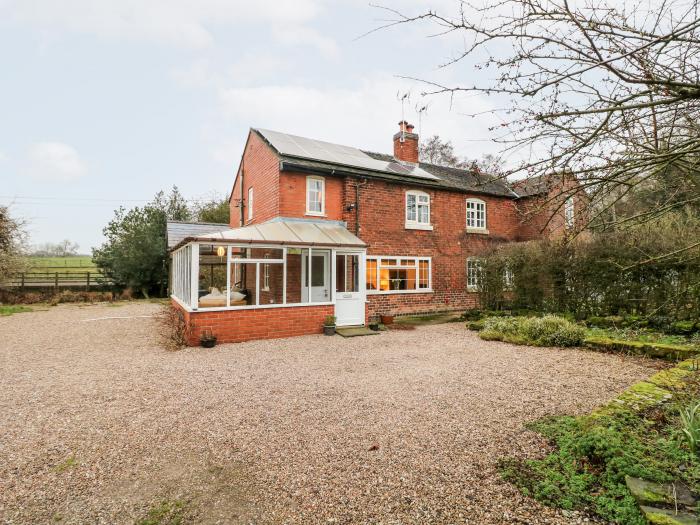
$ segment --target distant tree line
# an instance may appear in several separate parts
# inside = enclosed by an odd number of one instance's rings
[[[51,243],[49,242],[37,245],[32,248],[29,254],[30,255],[38,257],[61,257],[74,256],[78,255],[79,244],[66,239],[57,243]]]
[[[173,187],[168,195],[162,191],[157,193],[152,201],[141,207],[135,207],[128,210],[122,207],[116,210],[113,218],[103,230],[106,241],[98,248],[93,249],[93,260],[98,267],[120,287],[132,289],[145,297],[156,295],[162,296],[166,293],[168,284],[168,259],[166,233],[166,222],[170,220],[221,223],[229,224],[229,208],[227,198],[215,195],[210,198],[190,204],[182,195],[177,187]]]

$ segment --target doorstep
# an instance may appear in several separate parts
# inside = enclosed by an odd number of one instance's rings
[[[344,337],[354,337],[370,335],[378,335],[379,332],[371,330],[364,326],[351,326],[349,327],[340,327],[336,328],[336,333]]]

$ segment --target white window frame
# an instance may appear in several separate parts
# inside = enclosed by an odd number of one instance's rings
[[[488,233],[487,224],[487,204],[484,200],[475,198],[470,198],[466,200],[466,227],[468,232],[483,233]],[[473,212],[474,216],[470,225],[470,205],[473,205]],[[479,218],[479,206],[483,206],[483,217]]]
[[[569,196],[565,201],[564,206],[564,212],[565,226],[570,229],[574,227],[575,221],[575,202],[573,196]]]
[[[503,271],[503,288],[507,291],[513,290],[514,286],[514,273],[510,267],[506,266]]]
[[[431,196],[427,193],[416,190],[411,190],[405,192],[405,229],[433,230],[433,227],[431,223]],[[408,206],[409,196],[415,197],[416,203],[416,219],[410,219],[408,214],[409,210]],[[427,207],[427,217],[428,221],[426,222],[420,220],[421,216],[420,209],[422,207]],[[418,203],[421,197],[427,198],[427,203]]]
[[[263,284],[261,290],[264,291],[269,292],[270,290],[270,264],[265,263],[267,264],[263,264]],[[266,254],[265,259],[269,258]]]
[[[478,291],[479,283],[479,277],[478,273],[482,268],[482,262],[480,258],[476,257],[468,257],[466,263],[466,276],[467,290],[471,292]],[[472,272],[470,268],[471,265],[474,265],[474,271],[476,274],[472,280]],[[470,285],[470,280],[472,282]]]
[[[319,216],[325,216],[325,178],[318,176],[306,176],[306,215]],[[321,184],[319,201],[320,199],[321,210],[310,210],[310,186],[312,181],[316,182],[318,180]]]
[[[399,256],[393,255],[391,256],[367,256],[365,261],[376,261],[376,266],[375,289],[371,289],[367,288],[367,281],[365,284],[367,295],[373,294],[377,295],[384,294],[404,294],[427,293],[433,293],[432,282],[432,257]],[[428,263],[428,288],[417,288],[414,290],[379,290],[381,268],[415,268],[416,272],[416,286],[418,286],[420,281],[420,261]],[[390,259],[411,260],[414,265],[392,265],[386,266],[381,264],[381,259]],[[366,263],[365,265],[365,274],[366,272]]]
[[[248,192],[247,207],[248,209],[247,214],[247,218],[250,222],[253,218],[253,207],[254,195],[254,191],[253,187],[249,187]]]

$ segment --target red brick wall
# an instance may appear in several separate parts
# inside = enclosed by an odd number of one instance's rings
[[[252,309],[211,312],[187,312],[173,300],[173,305],[184,312],[186,322],[189,328],[188,333],[188,339],[190,346],[198,346],[200,336],[204,330],[209,330],[217,337],[217,341],[222,343],[235,342],[241,342],[250,340],[280,338],[321,333],[323,322],[326,316],[334,314],[334,305]]]
[[[304,217],[317,219],[342,220],[343,182],[339,177],[323,177],[325,181],[325,217],[311,216],[306,216],[306,181],[307,173],[283,172],[280,175],[280,216],[287,217]]]
[[[471,195],[440,190],[429,190],[371,180],[359,182],[360,188],[359,217],[360,221],[359,236],[368,244],[367,255],[427,256],[432,258],[432,277],[433,293],[368,294],[369,316],[384,313],[401,314],[471,308],[476,305],[477,294],[466,292],[466,261],[469,256],[477,255],[491,243],[515,240],[519,229],[519,218],[513,200],[489,196]],[[405,191],[409,189],[419,189],[431,195],[431,215],[432,231],[405,229]],[[487,227],[489,235],[467,233],[466,228],[466,199],[471,197],[482,199],[487,203]],[[345,178],[344,183],[345,205],[355,203],[356,179]],[[351,231],[356,232],[358,214],[354,211],[344,211],[343,217]]]
[[[549,190],[547,195],[536,196],[520,199],[517,203],[521,224],[517,239],[523,241],[538,239],[544,237],[556,238],[565,235],[568,230],[565,225],[565,214],[563,202],[567,197],[561,193],[580,184],[574,179],[567,179],[562,185],[558,185]],[[579,191],[574,196],[574,206],[575,230],[585,228],[587,220],[587,198],[583,192]]]
[[[407,256],[432,256],[432,273],[433,293],[385,294],[368,295],[369,315],[380,313],[396,314],[470,308],[476,306],[477,294],[466,291],[466,259],[478,255],[492,243],[516,241],[542,237],[541,231],[553,235],[563,229],[563,208],[559,218],[546,227],[547,209],[542,210],[532,216],[533,199],[524,199],[517,203],[514,199],[423,188],[374,180],[359,180],[347,177],[325,176],[325,198],[326,220],[346,220],[349,229],[368,244],[368,255]],[[279,172],[278,160],[272,150],[255,133],[251,133],[244,155],[244,193],[251,185],[255,188],[253,224],[278,216],[289,217],[305,217],[306,187],[306,173]],[[431,195],[431,231],[405,229],[405,192],[409,189],[417,189]],[[466,232],[466,200],[470,196],[487,202],[487,235]],[[230,225],[239,226],[240,209],[233,207]],[[232,204],[240,197],[240,176],[234,189]],[[270,311],[283,318],[283,311],[274,309]],[[360,187],[360,200],[356,203],[356,187]],[[347,211],[349,204],[356,204],[356,210]],[[583,203],[576,202],[577,211],[583,209]],[[359,231],[356,225],[359,212]],[[524,217],[530,220],[523,225]]]
[[[230,226],[235,228],[241,226],[241,211],[240,207],[241,191],[241,178],[243,179],[244,219],[244,225],[264,222],[279,215],[280,204],[279,185],[279,161],[273,150],[254,132],[250,132],[242,159],[242,164],[245,176],[241,177],[240,169],[232,192],[230,203]],[[247,207],[248,191],[249,187],[253,187],[253,219],[248,222],[248,211]]]

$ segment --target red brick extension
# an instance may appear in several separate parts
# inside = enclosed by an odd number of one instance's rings
[[[188,343],[192,346],[198,346],[200,337],[204,330],[210,330],[217,338],[217,342],[239,342],[260,339],[269,339],[321,333],[323,322],[326,316],[334,314],[334,305],[329,305],[294,307],[253,309],[232,311],[186,312],[176,301],[172,300],[172,304],[183,312],[188,328]]]

